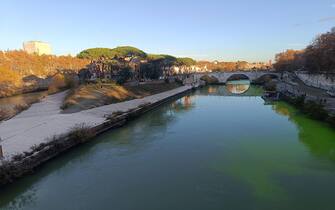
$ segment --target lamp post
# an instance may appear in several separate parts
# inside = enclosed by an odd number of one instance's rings
[[[2,144],[1,146],[2,139],[0,137],[0,158],[1,160],[4,156],[3,155]]]

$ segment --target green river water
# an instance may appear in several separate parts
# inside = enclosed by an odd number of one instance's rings
[[[286,103],[280,102],[267,106],[261,98],[262,90],[256,87],[242,87],[234,88],[227,86],[211,86],[203,88],[162,106],[142,116],[123,127],[106,133],[89,143],[72,150],[42,167],[33,175],[26,177],[7,187],[0,190],[0,209],[59,210],[57,209],[112,210],[220,210],[277,210],[335,210],[335,131],[326,124],[310,119]],[[237,96],[228,92],[235,89],[242,94]]]

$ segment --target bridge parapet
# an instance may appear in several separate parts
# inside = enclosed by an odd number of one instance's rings
[[[225,83],[229,80],[228,79],[235,75],[243,75],[247,77],[251,81],[253,81],[263,76],[268,75],[272,75],[278,77],[282,76],[281,75],[280,73],[269,71],[236,71],[232,72],[214,72],[208,73],[209,76],[213,76],[217,78],[218,79],[220,83]],[[194,77],[199,80],[206,73],[201,73],[203,74],[198,74]]]

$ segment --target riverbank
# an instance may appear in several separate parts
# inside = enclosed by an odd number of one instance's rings
[[[335,127],[335,116],[333,112],[332,113],[333,109],[331,110],[327,109],[325,106],[325,101],[312,100],[304,95],[297,96],[297,95],[290,94],[289,92],[281,92],[280,95],[280,99],[294,106],[303,113],[312,118],[313,119],[329,123],[331,126]]]
[[[127,85],[120,85],[113,83],[89,84],[81,85],[78,87],[71,89],[66,97],[64,102],[62,106],[63,113],[72,113],[93,108],[129,100],[137,99],[145,97],[167,91],[174,89],[182,85],[175,83],[167,83],[163,80],[161,81],[142,84],[139,84],[135,86]]]
[[[13,118],[0,124],[0,131],[2,140],[1,144],[3,148],[4,158],[2,162],[0,173],[0,184],[7,184],[18,178],[23,176],[42,164],[73,147],[86,141],[86,136],[77,135],[86,131],[89,137],[97,135],[105,131],[122,125],[129,120],[142,114],[152,109],[169,100],[187,92],[194,88],[191,86],[183,86],[172,90],[142,98],[104,106],[71,114],[62,114],[60,108],[62,100],[59,100],[66,97],[66,92],[59,93],[49,97]]]
[[[327,122],[334,126],[335,126],[335,98],[329,95],[326,90],[310,86],[304,83],[300,78],[295,75],[289,75],[282,80],[278,82],[277,86],[277,90],[280,94],[280,99],[289,103],[293,105],[301,111],[309,116],[314,119]]]

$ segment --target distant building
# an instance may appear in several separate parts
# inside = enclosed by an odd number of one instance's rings
[[[50,44],[44,42],[38,41],[28,41],[23,43],[23,50],[28,53],[30,54],[34,54],[43,55],[43,54],[48,55],[52,54],[52,50]]]
[[[334,26],[331,30],[332,33],[335,33],[335,28]]]

